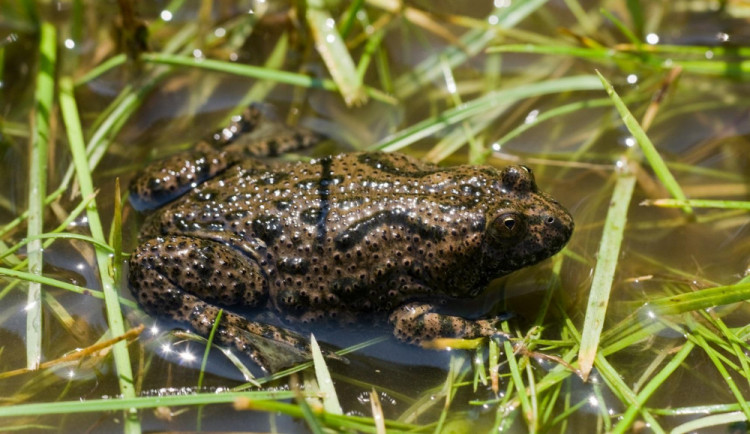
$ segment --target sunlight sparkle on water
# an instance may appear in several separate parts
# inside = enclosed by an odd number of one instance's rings
[[[454,78],[452,74],[448,73],[450,74],[446,74],[446,90],[451,94],[455,94],[457,91],[457,86]]]
[[[526,117],[524,121],[525,124],[527,124],[535,122],[540,112],[538,109],[534,109],[529,112]]]
[[[599,402],[596,396],[595,395],[591,395],[588,399],[589,402],[591,406],[596,407],[598,407],[599,403]]]
[[[168,22],[172,20],[173,16],[173,14],[168,10],[164,10],[160,12],[160,17],[163,21]]]
[[[178,353],[180,358],[182,362],[189,363],[194,362],[197,358],[194,354],[187,349],[185,349],[185,350],[179,353]]]
[[[73,40],[69,38],[64,41],[64,46],[69,49],[71,49],[75,48],[75,41],[73,41]]]
[[[152,325],[149,330],[152,335],[152,336],[156,336],[159,332],[159,328],[155,325]]]
[[[167,343],[165,343],[161,345],[161,349],[164,354],[166,355],[171,353],[172,351],[171,344]]]
[[[226,34],[226,29],[225,29],[222,27],[218,27],[214,32],[215,36],[220,38],[225,36]]]
[[[511,4],[511,0],[494,0],[494,6],[497,8],[502,8],[509,7]]]
[[[646,35],[646,42],[651,45],[654,45],[658,43],[660,39],[658,35],[654,33],[648,33],[650,34]]]
[[[629,74],[626,79],[629,84],[633,84],[637,83],[638,79],[638,76],[634,74]]]

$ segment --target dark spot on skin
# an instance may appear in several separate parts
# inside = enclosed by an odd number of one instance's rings
[[[279,272],[283,273],[301,275],[305,275],[308,273],[310,264],[309,261],[304,258],[296,257],[287,257],[279,261],[277,265]]]
[[[267,244],[271,244],[281,235],[283,230],[279,218],[274,216],[261,216],[252,221],[252,228],[256,236],[262,240]]]
[[[319,224],[323,211],[318,207],[312,207],[306,209],[300,213],[300,218],[305,224],[315,225]]]

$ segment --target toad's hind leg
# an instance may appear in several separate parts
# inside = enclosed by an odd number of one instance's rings
[[[166,236],[145,241],[131,255],[129,280],[133,294],[144,309],[154,315],[168,317],[181,322],[188,322],[201,336],[208,337],[222,307],[245,306],[250,307],[264,305],[268,295],[268,283],[259,265],[254,261],[231,247],[214,241],[181,236]],[[275,326],[249,321],[239,315],[229,312],[223,312],[214,339],[224,345],[232,346],[247,354],[262,368],[274,372],[310,358],[306,338]]]
[[[442,314],[435,312],[435,306],[427,303],[418,303],[414,302],[401,306],[390,315],[389,320],[394,327],[394,335],[400,340],[410,343],[417,344],[421,342],[441,338],[474,338],[483,337],[504,336],[505,334],[496,327],[497,319],[484,319],[472,320],[456,316]]]

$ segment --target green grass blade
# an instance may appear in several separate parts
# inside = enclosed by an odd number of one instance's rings
[[[84,287],[83,287],[66,282],[17,270],[0,267],[0,275],[16,278],[59,288],[79,294],[84,295],[92,296],[96,298],[104,299],[104,295],[103,292]],[[137,308],[137,304],[130,300],[120,298],[119,303],[130,308]]]
[[[290,391],[250,391],[248,392],[204,393],[189,395],[109,399],[39,403],[0,407],[0,417],[37,416],[55,414],[70,414],[127,410],[133,408],[137,409],[152,408],[163,406],[201,405],[212,404],[231,403],[238,399],[264,400],[277,399],[288,399],[293,397],[294,393]]]
[[[640,308],[648,317],[679,314],[742,301],[750,300],[750,283],[741,283],[739,284],[715,287],[672,296],[665,297],[649,301],[647,304]]]
[[[223,309],[220,309],[215,319],[207,340],[205,346],[204,352],[201,363],[200,367],[198,380],[197,385],[197,390],[200,391],[202,387],[206,365],[207,365],[208,357],[212,346],[216,331],[218,329],[223,313]],[[200,417],[199,420],[200,423]]]
[[[487,111],[502,105],[509,105],[521,99],[551,93],[599,89],[600,85],[594,76],[588,75],[583,75],[550,80],[526,85],[509,89],[494,91],[459,106],[446,111],[437,116],[424,120],[380,141],[371,147],[372,150],[395,151],[412,144],[419,140],[471,117],[483,114]]]
[[[696,419],[690,421],[682,424],[672,429],[670,434],[684,434],[698,432],[722,432],[724,431],[733,424],[737,423],[746,422],[746,416],[741,412],[733,412],[729,413],[717,414]],[[715,430],[710,429],[715,427]]]
[[[583,378],[587,378],[592,368],[597,354],[601,333],[604,323],[610,293],[620,251],[620,247],[627,219],[627,214],[636,181],[635,176],[629,172],[620,172],[618,176],[610,202],[610,206],[606,218],[597,256],[598,260],[595,268],[583,326],[581,345],[579,352],[579,365]]]
[[[75,239],[93,244],[108,251],[110,253],[114,253],[114,251],[108,244],[104,244],[93,238],[85,235],[74,233],[58,232],[60,233],[50,233],[40,234],[34,237],[26,238],[15,245],[5,250],[0,255],[0,259],[3,259],[20,249],[25,245],[37,240],[46,239]]]
[[[549,45],[517,44],[510,44],[506,45],[494,46],[488,48],[487,52],[492,53],[520,53],[554,55],[571,56],[591,60],[608,61],[622,56],[618,51],[606,48],[600,48],[580,47],[565,45]]]
[[[653,206],[669,208],[682,208],[686,207],[703,208],[750,210],[750,201],[715,200],[710,200],[692,199],[688,200],[666,199],[658,199],[656,200],[645,200],[639,204],[643,206]]]
[[[635,33],[640,41],[643,39],[644,33],[644,15],[640,0],[627,0],[626,2],[628,11],[629,11],[633,25],[635,29]]]
[[[159,53],[142,53],[141,60],[147,63],[162,64],[176,66],[192,67],[228,73],[235,75],[273,81],[289,85],[312,88],[317,88],[332,91],[339,91],[336,83],[331,80],[314,78],[306,75],[293,73],[285,71],[269,69],[261,67],[211,59],[198,59],[188,56]],[[392,97],[370,87],[365,87],[365,93],[373,99],[390,104],[395,104],[396,100]]]
[[[610,12],[602,8],[601,13],[615,25],[631,43],[637,47],[639,47],[642,45],[642,41],[619,19]]]
[[[60,80],[60,105],[76,172],[82,195],[86,197],[95,194],[86,153],[77,106],[73,92],[73,82],[69,77],[65,77]],[[116,285],[110,272],[110,265],[108,251],[96,248],[96,256],[104,297],[110,331],[113,336],[123,335],[125,331]],[[113,353],[119,381],[120,392],[124,398],[134,398],[135,394],[131,364],[126,342],[120,341],[113,346]],[[87,208],[87,214],[91,235],[101,243],[106,243],[104,233],[96,205],[96,201],[92,199]],[[132,433],[140,432],[140,424],[135,410],[126,411],[125,424],[125,431]]]
[[[342,38],[347,38],[353,27],[354,21],[355,23],[357,13],[362,7],[364,3],[364,0],[353,0],[345,12],[340,22],[339,29]]]
[[[196,390],[200,392],[202,390],[205,371],[208,360],[208,357],[212,346],[216,331],[218,329],[223,313],[223,309],[220,309],[215,319],[208,338],[206,342],[203,356],[201,362]],[[201,431],[203,406],[199,406],[197,413],[196,427],[196,431]]]
[[[39,70],[36,81],[33,132],[30,157],[28,204],[29,216],[28,220],[27,237],[32,240],[28,246],[28,269],[31,274],[41,275],[43,270],[43,252],[41,239],[37,238],[43,231],[44,215],[44,199],[47,194],[47,174],[48,144],[50,140],[50,124],[53,111],[56,59],[56,29],[51,23],[43,22],[40,29]],[[28,286],[26,336],[26,348],[27,368],[34,369],[41,363],[42,327],[42,289],[40,283],[32,282]]]
[[[77,79],[75,82],[75,86],[79,86],[87,83],[95,79],[109,71],[117,67],[126,63],[127,59],[126,54],[119,54],[108,59],[90,70],[85,74]]]
[[[639,145],[646,159],[654,171],[655,174],[670,194],[676,199],[685,201],[687,199],[681,188],[669,170],[666,164],[645,132],[630,112],[623,101],[615,91],[611,84],[597,71],[599,77],[608,94],[613,101],[624,123]],[[687,214],[692,214],[692,208],[686,206],[681,209]]]

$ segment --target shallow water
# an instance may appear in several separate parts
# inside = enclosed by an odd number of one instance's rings
[[[553,288],[552,306],[543,321],[545,339],[561,339],[567,317],[580,331],[617,162],[634,142],[610,106],[555,117],[505,143],[487,162],[499,166],[520,161],[534,169],[539,186],[568,207],[577,225],[556,279],[553,259],[498,280],[466,309],[474,313],[513,312],[512,326],[522,336],[528,332],[548,291]],[[739,281],[750,267],[749,213],[698,209],[696,222],[686,222],[676,210],[637,206],[644,199],[668,196],[656,180],[656,197],[641,182],[636,186],[612,292],[606,330],[651,298]],[[689,197],[742,200],[750,199],[750,117],[747,80],[686,73],[671,87],[648,133]],[[197,69],[180,69],[159,81],[119,132],[94,173],[97,201],[106,233],[112,220],[116,176],[124,186],[144,163],[186,148],[219,125],[257,80]],[[473,358],[473,351],[429,351],[397,343],[386,328],[323,328],[314,331],[320,340],[342,348],[378,337],[385,340],[347,356],[349,363],[329,363],[345,413],[370,416],[369,388],[376,384],[386,418],[397,419],[420,397],[438,396],[453,357]],[[375,100],[350,109],[335,92],[277,84],[264,99],[281,119],[313,129],[333,139],[312,154],[365,148],[410,125],[453,107],[450,80],[439,74],[395,106]],[[19,6],[0,4],[0,35],[4,57],[0,105],[0,227],[26,210],[29,121],[36,69],[36,39],[31,21]],[[597,67],[616,85],[619,93],[638,96],[629,106],[639,120],[665,74],[622,62],[620,69],[568,58],[522,54],[478,55],[451,71],[463,102],[479,97],[490,86],[512,87],[535,81],[528,76],[569,76],[592,73]],[[194,392],[204,346],[167,332],[168,326],[125,307],[127,320],[148,325],[140,339],[129,346],[140,393],[145,396]],[[94,361],[0,380],[0,389],[8,403],[86,400],[120,395],[111,356]],[[113,7],[90,1],[82,12],[62,1],[39,10],[58,27],[60,73],[79,77],[115,52],[110,31],[114,24]],[[660,44],[704,44],[710,47],[743,47],[750,39],[748,18],[697,6],[697,1],[648,6],[647,33],[657,35]],[[326,69],[303,30],[294,30],[286,2],[270,2],[270,10],[245,43],[233,47],[226,41],[206,42],[198,55],[262,65],[282,32],[292,34],[285,70],[326,77]],[[101,300],[45,287],[72,317],[67,321],[45,305],[43,353],[46,361],[95,342],[108,327]],[[695,353],[647,401],[651,409],[737,402],[705,353]],[[406,77],[420,61],[454,43],[419,27],[396,20],[382,43],[391,77]],[[83,126],[89,133],[99,115],[127,85],[143,86],[154,67],[125,64],[75,89]],[[572,404],[587,400],[562,429],[569,432],[603,431],[603,415],[627,410],[595,371],[594,382],[586,383],[571,375],[562,386]],[[0,373],[25,366],[26,296],[23,285],[4,291],[0,311]],[[100,290],[94,253],[86,243],[61,240],[44,250],[45,276]],[[635,388],[653,361],[666,354],[665,361],[685,342],[684,332],[668,330],[607,357],[629,386]],[[236,412],[225,404],[203,408],[201,426],[203,430],[306,431],[305,422],[270,412]],[[553,95],[516,102],[476,137],[488,146],[520,124],[562,105],[588,98],[605,98],[604,91]],[[39,429],[45,424],[61,431],[109,432],[122,426],[122,414],[117,412],[4,419],[3,424]],[[166,2],[150,2],[140,15],[151,27],[150,48],[161,51],[178,32],[195,23],[202,2],[190,1],[164,22]],[[497,395],[482,384],[474,391],[465,386],[453,400],[447,424],[460,429],[464,420],[478,430],[491,428],[501,412],[495,403],[470,405],[470,400],[491,400]],[[493,4],[446,1],[411,4],[418,10],[428,10],[447,33],[459,36],[467,30],[448,21],[457,16],[486,20]],[[560,39],[559,27],[579,29],[564,2],[551,2],[519,25],[521,29]],[[209,359],[203,390],[227,389],[245,383],[243,375],[216,350]],[[196,407],[170,415],[143,409],[140,414],[144,430],[196,430]],[[58,186],[71,160],[60,121],[52,126],[57,135],[50,152],[49,192]],[[261,3],[216,2],[205,28],[213,35]],[[48,212],[45,229],[51,230],[81,199],[71,195],[72,186]],[[733,328],[746,325],[750,314],[745,304],[711,310]],[[139,216],[125,207],[124,251],[135,247]],[[583,2],[594,18],[601,6],[626,17],[625,2]],[[597,34],[606,45],[626,40],[606,19]],[[441,133],[416,143],[405,151],[422,156],[445,135]],[[444,403],[439,403],[419,416],[419,423],[436,422]],[[665,429],[699,416],[658,416]],[[530,370],[540,375],[558,366],[555,362],[536,360]],[[25,237],[24,224],[1,239],[10,246]],[[365,77],[366,84],[382,89],[383,84],[372,66]],[[464,147],[443,164],[464,163],[468,156]],[[537,351],[560,357],[562,346],[536,347]],[[88,234],[84,217],[66,230]],[[511,431],[524,432],[528,429],[516,412]],[[735,375],[741,396],[750,396],[750,386]],[[371,6],[371,22],[383,13]],[[500,391],[505,391],[509,378],[501,376]],[[283,379],[271,387],[289,388]],[[131,297],[123,280],[121,295]]]

